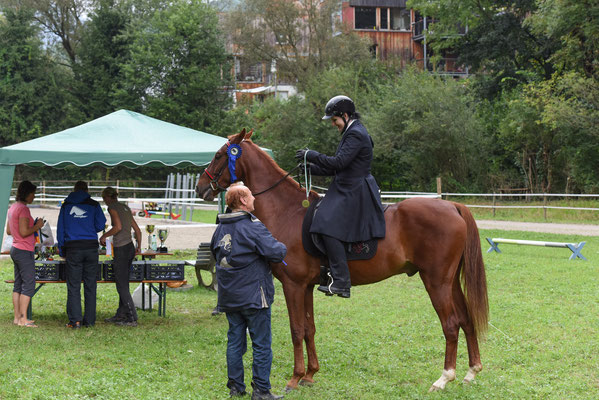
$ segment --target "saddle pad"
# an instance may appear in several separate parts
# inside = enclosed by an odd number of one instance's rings
[[[305,251],[312,256],[326,259],[326,251],[323,243],[319,235],[310,233],[310,228],[314,214],[317,209],[321,199],[318,200],[311,203],[307,211],[302,224],[302,241]],[[378,243],[378,239],[372,239],[367,241],[350,243],[343,242],[346,250],[346,256],[348,261],[357,260],[366,260],[371,258],[376,254]]]

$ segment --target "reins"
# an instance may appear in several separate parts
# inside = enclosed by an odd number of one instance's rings
[[[300,163],[292,169],[279,180],[269,187],[261,191],[256,193],[252,193],[253,196],[257,196],[267,192],[275,188],[295,171],[300,169],[303,164],[306,175],[306,188],[307,186],[306,196],[308,197],[309,192],[311,185],[311,175],[310,178],[310,185],[308,186],[307,168],[306,163]],[[216,174],[211,174],[207,169],[212,165],[212,161],[205,169],[204,172],[210,179],[210,185],[212,190],[216,191],[217,189],[221,191],[226,191],[226,189],[220,185],[219,180],[225,168],[227,168],[227,163],[223,164],[223,165]],[[228,141],[226,146],[230,147],[231,145]]]
[[[257,193],[253,193],[252,192],[253,196],[257,196],[273,189],[286,179],[288,177],[292,174],[293,171],[300,168],[302,164],[301,163],[292,169],[278,181],[266,189],[261,191]]]

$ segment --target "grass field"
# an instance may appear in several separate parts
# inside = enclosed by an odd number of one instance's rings
[[[523,232],[481,231],[481,237],[494,236],[541,240],[587,242],[583,253],[590,261],[568,261],[569,250],[524,246],[502,245],[503,254],[485,254],[490,304],[490,325],[486,340],[481,343],[483,369],[474,384],[466,386],[459,383],[468,370],[465,342],[462,334],[458,352],[457,381],[449,384],[444,392],[428,394],[427,390],[442,372],[445,345],[439,321],[419,278],[401,275],[376,284],[353,288],[351,299],[331,298],[315,293],[317,344],[321,369],[313,387],[303,387],[287,395],[288,399],[599,399],[599,239]],[[1,284],[0,291],[3,305],[0,309],[0,332],[3,348],[0,354],[0,399],[227,399],[225,354],[227,322],[224,316],[211,317],[210,313],[216,302],[216,293],[195,287],[187,292],[169,292],[166,318],[158,317],[156,312],[140,312],[138,328],[120,328],[101,322],[115,311],[118,299],[113,285],[101,284],[98,288],[98,325],[94,328],[75,331],[64,329],[66,289],[64,285],[47,285],[34,298],[34,317],[41,328],[34,329],[13,327],[9,284]],[[273,352],[272,384],[274,392],[281,393],[292,372],[293,360],[287,313],[280,284],[276,281],[277,294],[273,308]],[[0,263],[0,279],[10,279],[13,266],[5,260]],[[251,349],[246,356],[246,384],[251,378]],[[188,268],[186,278],[195,285],[194,273]],[[194,254],[178,252],[178,258],[191,258]]]

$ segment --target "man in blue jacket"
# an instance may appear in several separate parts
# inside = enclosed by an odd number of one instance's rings
[[[252,342],[253,354],[253,386],[252,400],[282,398],[271,393],[270,376],[272,360],[271,311],[270,307],[274,299],[274,287],[272,274],[269,263],[281,263],[286,255],[286,246],[275,239],[264,225],[251,214],[254,209],[254,197],[246,186],[237,185],[229,188],[225,197],[226,204],[233,212],[217,216],[220,222],[211,240],[211,250],[216,260],[216,273],[218,285],[218,310],[226,313],[229,324],[227,350],[228,387],[231,397],[245,395],[243,356],[247,350],[246,329],[249,331]]]
[[[60,211],[57,227],[57,237],[60,255],[66,258],[67,310],[69,321],[66,326],[70,328],[79,328],[83,326],[94,326],[96,318],[96,294],[98,265],[98,238],[97,233],[105,229],[106,219],[99,203],[91,198],[88,192],[87,182],[79,181],[75,184],[74,189],[64,201]],[[84,286],[85,308],[85,314],[82,318],[81,299],[81,285],[82,279]]]

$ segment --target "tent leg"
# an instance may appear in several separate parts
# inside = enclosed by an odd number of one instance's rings
[[[15,165],[0,165],[0,182],[3,182],[0,186],[0,227],[3,229],[0,233],[0,243],[2,243],[4,238],[5,230],[5,226],[10,196],[14,174],[15,169]]]

